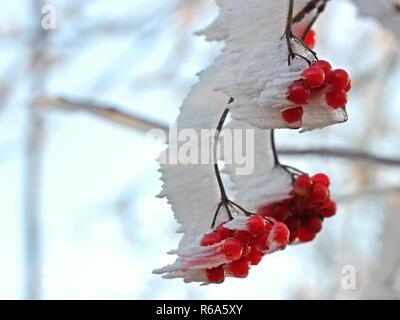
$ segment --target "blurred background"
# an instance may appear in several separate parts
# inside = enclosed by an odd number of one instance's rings
[[[333,178],[333,196],[339,203],[338,215],[325,223],[323,232],[310,244],[295,246],[270,256],[244,280],[228,279],[223,285],[201,286],[176,280],[165,280],[151,274],[151,270],[173,261],[165,252],[176,247],[179,237],[175,232],[177,225],[166,201],[154,198],[161,186],[155,160],[163,145],[146,137],[146,129],[166,126],[175,120],[181,102],[196,79],[195,73],[207,66],[218,54],[222,44],[208,43],[192,34],[210,23],[218,12],[213,0],[48,0],[0,0],[0,299],[329,299],[400,298],[400,139],[400,91],[398,87],[400,79],[399,47],[395,36],[371,18],[359,16],[351,1],[332,0],[317,26],[319,56],[351,72],[353,88],[348,107],[350,120],[345,124],[306,134],[283,130],[278,133],[277,141],[285,162],[310,173],[325,172]],[[56,13],[55,28],[42,29],[42,19],[49,13]],[[342,285],[349,272],[355,276],[355,286]]]

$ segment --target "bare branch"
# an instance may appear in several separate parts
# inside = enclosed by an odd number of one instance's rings
[[[400,166],[400,158],[388,158],[375,155],[363,151],[340,149],[317,148],[311,149],[307,149],[297,150],[286,148],[282,148],[277,151],[282,155],[293,156],[300,156],[298,155],[308,156],[327,157],[340,158],[353,161],[357,161],[375,164],[390,166]]]
[[[90,100],[81,100],[63,97],[41,97],[35,100],[35,107],[46,108],[60,109],[68,111],[83,111],[91,114],[111,122],[142,132],[146,132],[149,130],[157,128],[166,131],[168,130],[168,126],[125,111],[122,111],[120,107],[110,105]]]
[[[168,125],[147,119],[129,112],[122,111],[120,107],[93,101],[94,100],[83,100],[60,97],[41,97],[35,100],[34,106],[40,108],[60,109],[70,111],[81,111],[86,112],[116,124],[122,125],[140,132],[146,132],[152,129],[161,129],[167,133],[168,129]],[[354,150],[321,148],[303,149],[282,148],[278,149],[278,154],[289,156],[310,156],[332,158],[340,158],[351,161],[358,161],[372,164],[390,166],[400,166],[400,158],[390,158],[378,156],[367,152]]]

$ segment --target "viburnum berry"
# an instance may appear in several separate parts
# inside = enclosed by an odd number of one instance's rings
[[[258,215],[255,215],[250,217],[247,223],[248,232],[253,236],[257,236],[262,234],[265,233],[266,229],[266,221],[262,217]]]
[[[319,174],[315,174],[312,178],[313,183],[316,184],[320,184],[325,186],[328,187],[330,186],[330,180],[328,176],[322,173],[317,173]]]
[[[315,233],[315,234],[321,231],[322,227],[322,220],[318,217],[310,217],[305,221],[304,225],[304,229],[311,233]]]
[[[316,37],[316,32],[312,29],[310,29],[307,33],[304,39],[304,43],[310,48],[313,49],[315,47],[316,41],[317,35]]]
[[[329,79],[328,78],[333,70],[332,71],[332,67],[330,63],[324,60],[316,60],[312,65],[312,67],[316,67],[321,69],[324,71],[325,75],[325,79]]]
[[[289,88],[287,99],[298,105],[302,105],[306,103],[310,95],[310,91],[304,84],[300,82],[295,82],[297,83],[292,84]]]
[[[317,88],[323,85],[325,81],[325,73],[321,68],[314,66],[312,66],[306,69],[305,69],[302,75],[302,78],[305,86],[309,88]]]
[[[348,93],[352,88],[352,83],[351,79],[350,79],[348,84],[344,90],[345,93]]]
[[[304,228],[301,228],[298,232],[297,237],[298,235],[298,239],[302,242],[309,242],[316,238],[316,234],[308,231]]]
[[[297,195],[301,196],[305,196],[309,194],[310,190],[313,185],[313,182],[311,178],[307,175],[302,175],[296,178],[294,185],[294,191]]]
[[[248,258],[242,258],[240,259],[232,262],[226,265],[226,269],[229,274],[235,277],[239,278],[243,278],[247,277],[249,272],[250,266],[250,262]]]
[[[233,236],[240,241],[243,245],[246,244],[250,243],[252,237],[251,237],[250,233],[244,230],[235,230]]]
[[[311,192],[310,197],[312,201],[319,202],[321,203],[329,198],[329,189],[323,185],[319,184],[315,184],[312,188]]]
[[[250,251],[247,257],[249,260],[251,265],[258,265],[262,259],[263,255],[264,254],[253,247]]]
[[[321,217],[322,216],[328,218],[334,216],[336,214],[337,208],[336,203],[334,201],[330,201],[330,203],[325,207],[320,210]]]
[[[220,237],[221,239],[225,239],[232,236],[233,232],[233,231],[224,227],[224,223],[223,223],[219,225],[218,225],[215,231]]]
[[[225,278],[225,270],[223,265],[213,268],[209,269],[207,269],[205,271],[208,282],[220,284],[220,283],[224,282]]]
[[[350,79],[349,75],[345,70],[341,69],[337,69],[333,71],[332,71],[330,75],[327,79],[327,82],[333,86],[337,91],[343,90],[349,85]]]
[[[218,234],[214,233],[208,233],[210,234],[205,234],[202,238],[200,242],[200,245],[203,246],[208,246],[213,245],[221,241],[222,240],[220,236]]]
[[[250,245],[246,244],[244,246],[243,244],[242,257],[244,257],[248,256],[252,248]]]
[[[285,220],[284,222],[288,228],[291,234],[292,233],[298,231],[300,228],[302,223],[300,219],[298,217],[292,216]]]
[[[345,92],[336,90],[337,89],[334,89],[326,93],[325,98],[327,105],[333,108],[334,109],[342,108],[346,106],[347,102],[347,95]]]
[[[241,257],[243,249],[242,243],[237,239],[233,237],[231,237],[224,240],[224,242],[222,252],[229,260],[237,260]]]
[[[272,217],[278,221],[284,221],[288,217],[290,213],[289,211],[289,207],[287,203],[281,202],[283,203],[278,203],[274,205],[272,212],[270,216],[271,217]]]
[[[268,236],[269,235],[265,234],[255,240],[254,243],[254,248],[260,252],[265,252],[269,250],[268,237]]]
[[[272,241],[279,249],[283,249],[288,243],[289,239],[289,235],[290,233],[287,227],[284,223],[277,223],[273,225],[273,226],[270,237],[271,237],[270,241]]]
[[[297,123],[302,121],[303,114],[304,112],[303,107],[299,106],[298,107],[287,109],[281,112],[282,117],[286,123],[291,124]]]

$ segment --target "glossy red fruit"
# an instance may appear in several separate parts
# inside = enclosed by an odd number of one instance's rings
[[[298,105],[302,105],[306,103],[310,95],[310,89],[306,88],[304,84],[300,82],[299,82],[292,84],[289,88],[287,99]]]
[[[257,236],[262,234],[266,232],[266,223],[265,219],[258,215],[255,215],[250,217],[247,223],[247,229],[251,236]]]
[[[342,69],[337,69],[333,71],[332,71],[329,77],[327,78],[327,82],[330,84],[338,91],[344,90],[349,84],[350,80],[349,74],[344,70]]]
[[[316,33],[313,29],[310,29],[307,33],[305,37],[304,42],[309,48],[313,49],[315,46],[317,38]]]
[[[323,207],[320,211],[321,216],[328,218],[334,216],[336,214],[337,208],[336,203],[334,201],[330,201],[329,205],[324,208]]]
[[[269,250],[268,239],[268,235],[266,234],[256,239],[253,246],[257,251],[261,252],[265,252]]]
[[[250,243],[250,242],[252,238],[249,232],[248,232],[244,230],[235,230],[233,236],[235,238],[239,240],[243,245],[246,244]]]
[[[350,79],[348,84],[344,90],[345,93],[349,93],[347,92],[351,91],[352,87],[352,83],[351,79]]]
[[[310,199],[314,202],[322,203],[329,198],[330,194],[329,195],[329,190],[326,186],[319,184],[315,184],[312,188],[310,196]]]
[[[214,233],[208,233],[210,234],[205,234],[202,238],[200,244],[202,246],[208,246],[213,245],[221,241],[222,240],[220,236],[218,234]]]
[[[298,232],[298,234],[297,235],[300,242],[309,242],[315,239],[316,235],[315,233],[312,233],[308,231],[304,228],[301,228]]]
[[[285,203],[277,203],[274,207],[272,211],[270,216],[280,222],[286,220],[290,213],[289,209],[290,209],[288,205]]]
[[[289,241],[289,237],[290,233],[288,228],[287,227],[284,223],[275,223],[272,228],[271,233],[269,239],[269,245],[273,245],[275,248],[282,249],[287,246],[287,245]]]
[[[300,218],[293,216],[292,216],[285,220],[284,222],[288,228],[290,232],[291,233],[295,232],[299,230],[301,226],[301,222]]]
[[[337,109],[345,107],[347,103],[347,94],[344,92],[343,91],[331,90],[326,93],[325,98],[327,105],[334,109]]]
[[[304,112],[303,107],[299,106],[298,107],[287,109],[281,112],[282,117],[286,123],[291,124],[298,123],[302,121],[303,114]]]
[[[233,237],[231,237],[224,240],[224,242],[222,252],[228,259],[232,261],[240,259],[241,255],[242,255],[243,247],[242,243],[237,239]]]
[[[247,244],[243,245],[242,256],[243,257],[244,257],[248,256],[250,252],[252,247],[250,245]]]
[[[290,244],[294,242],[297,238],[298,234],[298,232],[291,232],[289,238],[289,242]]]
[[[244,278],[248,275],[250,267],[250,262],[248,258],[242,258],[238,260],[230,263],[226,265],[226,269],[229,274],[235,277],[240,278]]]
[[[267,205],[263,207],[258,210],[258,213],[263,216],[266,217],[270,217],[272,215],[273,209],[274,206],[272,205]]]
[[[206,276],[208,280],[209,283],[215,283],[219,284],[225,281],[225,271],[224,266],[219,266],[219,267],[208,269],[205,270]]]
[[[249,261],[250,261],[250,265],[258,265],[262,259],[263,255],[263,253],[258,251],[254,248],[252,248],[247,257],[248,257]]]
[[[328,176],[322,173],[317,173],[319,174],[315,174],[312,178],[313,183],[316,184],[320,184],[325,186],[328,187],[330,186],[330,180]]]
[[[313,66],[308,68],[303,72],[302,77],[305,86],[309,88],[317,88],[323,85],[325,81],[325,74],[324,72],[321,68]]]
[[[297,195],[301,196],[305,196],[308,195],[313,184],[312,179],[307,175],[302,175],[298,177],[297,178],[294,184],[294,191]]]
[[[304,229],[311,233],[315,233],[315,234],[321,231],[322,227],[322,220],[318,217],[311,217],[307,219],[304,224]]]
[[[224,222],[217,227],[215,231],[221,238],[221,239],[225,239],[232,236],[233,235],[233,231],[224,227]]]
[[[332,67],[330,63],[324,60],[318,60],[312,64],[313,67],[317,67],[323,70],[325,74],[325,80],[327,80],[333,70],[332,71]]]

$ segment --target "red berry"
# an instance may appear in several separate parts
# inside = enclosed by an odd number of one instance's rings
[[[352,82],[350,79],[349,82],[345,89],[344,90],[345,93],[349,93],[347,92],[351,91],[352,87]]]
[[[263,207],[258,210],[258,213],[263,216],[266,217],[270,217],[273,211],[273,206],[271,205],[267,205]]]
[[[220,283],[224,282],[225,278],[225,271],[224,266],[219,266],[219,267],[208,269],[205,270],[206,275],[209,283],[216,283],[220,284]]]
[[[293,243],[296,239],[298,235],[298,232],[291,232],[289,238],[289,243]]]
[[[306,87],[311,88],[317,88],[323,85],[325,81],[325,74],[324,72],[321,68],[313,66],[305,70],[302,75],[303,81]]]
[[[342,91],[338,91],[335,89],[326,93],[325,98],[325,100],[328,106],[332,107],[334,109],[342,108],[346,106],[347,102],[347,95],[346,93]]]
[[[224,222],[217,227],[215,231],[219,235],[221,239],[225,239],[233,235],[233,231],[224,227]]]
[[[214,233],[208,233],[210,234],[205,234],[202,238],[200,244],[202,246],[208,246],[213,245],[221,241],[222,240],[220,236],[218,234]]]
[[[301,242],[308,242],[313,240],[314,238],[315,240],[316,234],[314,233],[312,233],[308,231],[304,228],[301,228],[298,232],[298,237]]]
[[[328,79],[332,71],[332,67],[330,63],[324,60],[318,60],[312,64],[313,67],[317,67],[323,70],[325,74],[325,79]]]
[[[265,252],[269,250],[268,237],[268,235],[266,234],[256,239],[254,243],[254,247],[257,251],[261,252]]]
[[[261,260],[262,260],[263,254],[262,252],[258,251],[254,248],[253,247],[249,253],[248,258],[250,262],[251,265],[258,265]]]
[[[251,246],[247,244],[245,245],[243,245],[242,257],[244,257],[248,256],[251,250]]]
[[[329,192],[328,188],[323,185],[319,184],[315,184],[312,189],[311,192],[310,197],[313,202],[323,203],[324,201],[328,199],[330,195]]]
[[[231,237],[224,240],[224,242],[222,252],[229,260],[237,260],[241,257],[243,249],[242,243],[237,239],[233,237]]]
[[[307,33],[305,37],[304,42],[309,48],[313,49],[315,47],[316,41],[316,32],[312,29],[310,29]]]
[[[298,177],[297,178],[294,184],[294,191],[297,195],[301,196],[305,196],[308,195],[311,188],[313,184],[312,179],[307,175],[302,175]]]
[[[330,201],[329,205],[326,207],[321,209],[320,212],[321,216],[328,218],[334,216],[336,214],[337,208],[336,203],[334,201]]]
[[[243,245],[246,244],[250,243],[251,239],[251,237],[250,233],[244,230],[235,230],[233,236],[240,241]]]
[[[270,212],[270,217],[271,217],[280,222],[286,220],[290,213],[289,211],[290,209],[288,203],[282,202],[274,205],[274,206],[271,213]]]
[[[325,186],[328,187],[330,186],[330,180],[328,176],[322,173],[317,173],[319,174],[315,174],[312,178],[312,182],[313,180],[314,184],[320,184]]]
[[[242,258],[238,260],[227,264],[226,269],[229,274],[235,277],[241,278],[245,278],[248,275],[250,267],[250,262],[248,258]]]
[[[293,84],[289,87],[288,95],[287,99],[292,102],[299,105],[302,105],[306,103],[308,99],[310,94],[310,90],[308,88],[307,89],[303,83],[298,82]]]
[[[285,247],[288,243],[289,239],[289,235],[290,233],[287,227],[284,223],[277,223],[273,225],[269,240],[269,244],[276,248],[281,249]]]
[[[311,233],[317,233],[321,231],[322,227],[322,220],[318,217],[311,217],[307,219],[304,224],[304,229]]]
[[[337,69],[333,71],[327,79],[327,82],[333,86],[337,91],[344,90],[349,84],[350,78],[348,73],[345,70],[341,69]]]
[[[298,231],[301,226],[301,220],[298,218],[294,216],[291,216],[285,221],[284,222],[288,228],[291,234],[292,233]]]
[[[266,221],[262,217],[258,215],[255,215],[250,217],[247,223],[247,227],[250,234],[250,235],[255,236],[261,235],[262,234],[266,232]]]
[[[282,117],[286,123],[291,124],[297,123],[302,121],[303,114],[304,112],[303,107],[299,106],[298,107],[287,109],[281,112]]]

